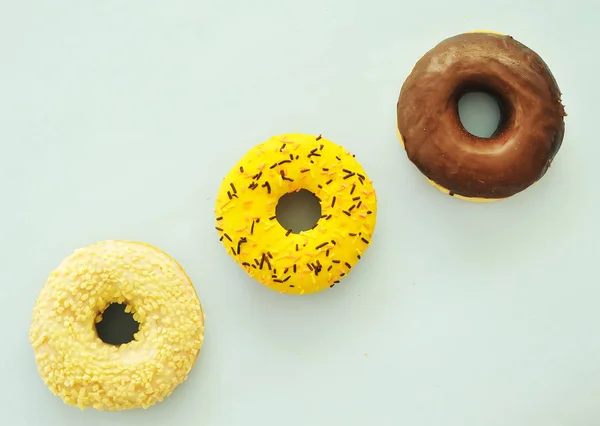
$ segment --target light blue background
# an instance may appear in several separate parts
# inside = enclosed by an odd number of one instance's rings
[[[374,425],[447,426],[596,426],[600,424],[599,249],[598,135],[598,1],[554,0],[485,2],[477,1],[225,0],[105,0],[3,1],[0,13],[0,181],[2,186],[0,282],[3,296],[0,405],[1,423],[12,426],[139,425],[266,426]],[[32,306],[49,272],[77,247],[111,238],[143,240],[174,255],[193,279],[207,315],[205,345],[189,380],[168,399],[147,411],[104,413],[69,408],[47,390],[38,375],[28,337]],[[549,64],[560,86],[568,114],[565,142],[549,174],[539,184],[507,201],[489,204],[468,204],[436,192],[407,160],[395,136],[395,104],[402,83],[419,57],[443,38],[472,29],[490,29],[510,34],[538,52]],[[287,132],[321,133],[352,151],[374,181],[379,199],[378,223],[372,246],[349,277],[333,290],[306,297],[283,297],[250,280],[225,252],[214,229],[213,207],[220,180],[248,149],[272,135]]]

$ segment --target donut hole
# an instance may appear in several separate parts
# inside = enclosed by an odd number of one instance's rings
[[[314,228],[320,218],[322,213],[320,203],[315,194],[305,189],[285,194],[280,198],[276,207],[276,217],[279,223],[284,229],[291,230],[292,233],[299,233]]]
[[[100,339],[107,344],[117,346],[128,343],[134,340],[134,336],[139,330],[140,325],[133,317],[133,312],[126,312],[127,304],[115,303],[111,303],[102,313],[102,320],[96,324],[96,331]]]
[[[460,120],[465,130],[476,137],[483,138],[491,138],[500,131],[503,119],[502,108],[503,110],[503,103],[499,97],[491,93],[480,91],[469,91],[461,95],[458,101],[458,112]]]

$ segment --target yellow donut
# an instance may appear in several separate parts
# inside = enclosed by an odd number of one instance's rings
[[[165,398],[181,383],[185,381],[196,360],[203,342],[204,318],[200,302],[189,278],[179,264],[165,253],[147,244],[122,241],[103,241],[77,250],[63,261],[50,275],[35,304],[30,332],[30,341],[33,346],[39,373],[49,389],[66,403],[83,409],[89,407],[100,410],[113,411],[137,408],[147,408]],[[112,303],[127,304],[126,312],[134,312],[133,318],[141,325],[132,342],[118,346],[106,344],[98,336],[94,324],[101,321],[104,310]]]
[[[240,160],[222,182],[216,201],[216,228],[227,251],[250,275],[269,288],[282,293],[301,294],[313,293],[333,286],[350,271],[370,244],[376,222],[377,202],[374,188],[360,164],[343,148],[320,136],[300,134],[289,134],[273,137],[255,147]],[[312,192],[320,202],[322,216],[313,228],[297,234],[283,228],[277,220],[276,209],[280,196],[303,189]]]

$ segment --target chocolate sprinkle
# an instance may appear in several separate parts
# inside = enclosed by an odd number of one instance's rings
[[[317,141],[321,139],[322,137],[321,133],[316,139]]]
[[[277,216],[275,215],[273,216],[268,218],[269,220],[273,220],[276,219]]]
[[[269,270],[271,270],[271,265],[268,257],[263,254],[263,258],[267,264]]]
[[[310,169],[303,169],[299,171],[302,173],[304,173],[310,171]]]
[[[270,168],[271,169],[275,168],[277,165],[277,163],[275,163],[271,165]]]
[[[326,246],[329,242],[325,242],[323,243],[322,243],[314,248],[317,250],[319,250],[319,249]]]
[[[230,183],[230,185],[232,189],[234,194],[238,193],[237,192],[237,191],[233,183]]]
[[[288,229],[285,235],[286,237],[289,236],[290,233],[292,233],[292,229]]]
[[[241,244],[248,242],[246,237],[242,237],[238,242],[237,249],[237,254],[239,255],[241,251]]]
[[[244,172],[244,168],[241,166],[240,165],[239,169],[242,174]]]
[[[351,216],[351,213],[345,210],[342,210],[342,212],[348,216]]]
[[[369,241],[363,237],[361,237],[361,239],[365,244],[369,244]]]
[[[351,269],[351,265],[347,262],[345,262],[345,265],[350,269]]]
[[[353,183],[352,188],[350,192],[350,196],[351,195],[354,193],[356,186],[356,184],[354,184]]]
[[[291,275],[288,275],[284,280],[283,278],[283,282],[284,282],[288,281],[291,277]]]
[[[262,187],[266,187],[269,195],[271,192],[271,187],[269,183],[270,182],[265,182],[262,186]]]
[[[342,262],[339,260],[332,260],[332,262],[338,264]]]
[[[332,201],[331,207],[333,208],[335,205],[336,200],[336,196],[333,196]]]
[[[284,170],[281,170],[280,173],[283,180],[285,180],[293,182],[293,179],[285,176],[285,174]]]
[[[354,203],[348,210],[349,212],[353,210],[355,207]]]
[[[215,227],[216,230],[220,232],[224,231],[223,230],[223,229],[219,227]]]
[[[325,185],[328,185],[332,183],[333,179],[331,179],[325,183],[327,184]]]
[[[327,251],[326,249],[326,257],[328,257],[330,252],[329,248]]]
[[[359,208],[361,206],[362,202],[363,201],[359,201],[356,207]]]
[[[253,219],[251,227],[250,234],[253,235],[254,228],[255,222]]]
[[[294,264],[293,267],[293,272],[296,273],[297,269],[296,264]]]
[[[278,163],[278,165],[281,165],[287,163],[291,163],[291,160],[286,160],[288,159],[284,160],[283,160]]]
[[[218,221],[219,221],[223,219],[223,216],[220,216],[215,219]]]
[[[224,235],[231,243],[232,241],[232,240],[226,232]]]

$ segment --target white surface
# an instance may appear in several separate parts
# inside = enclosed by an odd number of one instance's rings
[[[15,1],[3,0],[0,15],[0,121],[2,200],[2,326],[0,423],[13,426],[188,425],[244,426],[248,425],[593,426],[600,424],[600,367],[598,251],[600,192],[594,187],[600,154],[597,130],[599,6],[597,1],[503,1],[494,6],[478,1],[388,1],[306,0],[293,5],[283,0],[148,1]],[[190,378],[170,398],[150,409],[120,413],[80,412],[49,393],[38,376],[28,338],[31,307],[50,270],[77,247],[110,238],[142,240],[166,250],[181,263],[193,279],[207,314],[205,346]],[[400,87],[417,58],[443,38],[472,29],[490,29],[509,33],[543,55],[560,84],[568,114],[565,142],[549,174],[530,190],[505,202],[476,205],[449,198],[431,188],[406,159],[395,136],[395,104]],[[214,229],[213,204],[222,177],[249,148],[275,134],[297,131],[324,135],[353,151],[376,185],[379,202],[378,222],[372,247],[342,285],[310,297],[284,297],[250,280],[225,252]]]

